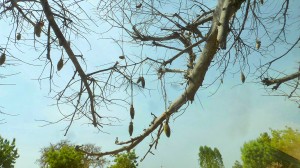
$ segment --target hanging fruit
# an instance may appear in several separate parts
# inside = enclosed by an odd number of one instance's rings
[[[5,53],[2,53],[0,57],[0,65],[3,65],[5,63],[6,57]]]
[[[144,76],[143,78],[142,76],[138,78],[137,83],[140,83],[141,82],[142,87],[145,88],[145,81]]]
[[[59,71],[63,68],[64,62],[63,64],[63,59],[61,58],[57,64],[57,70]]]
[[[40,26],[43,27],[44,26],[44,22],[43,21],[39,21]]]
[[[125,57],[126,56],[123,55],[119,56],[119,59],[125,59]]]
[[[129,135],[132,136],[133,130],[133,122],[131,121],[129,125]]]
[[[142,7],[142,3],[141,3],[137,5],[136,6],[137,10],[138,9]]]
[[[264,0],[260,0],[260,3],[263,4],[264,2]]]
[[[170,137],[171,131],[169,126],[167,122],[165,122],[164,127],[164,131],[167,137]]]
[[[258,50],[259,49],[261,45],[261,41],[260,40],[256,40],[256,49]]]
[[[130,113],[131,119],[134,119],[135,111],[133,104],[131,104],[130,109]]]
[[[19,33],[17,33],[16,39],[19,40],[21,39],[21,34]]]
[[[141,77],[141,83],[143,88],[145,88],[145,81],[144,77]]]
[[[246,78],[245,77],[245,76],[241,70],[241,79],[242,83],[244,83]]]
[[[36,23],[34,27],[34,34],[38,37],[40,37],[42,30],[42,26],[43,28],[44,22],[42,21],[40,21]]]

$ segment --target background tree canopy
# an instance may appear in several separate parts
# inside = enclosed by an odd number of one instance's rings
[[[265,132],[261,134],[258,138],[245,143],[241,149],[241,156],[243,164],[236,160],[231,168],[251,168],[255,167],[260,168],[283,168],[287,167],[292,168],[296,168],[300,167],[300,160],[299,156],[300,144],[299,137],[300,139],[300,132],[287,126],[284,130],[277,130],[271,129],[271,135]],[[206,146],[201,146],[199,149],[199,155],[200,167],[207,168],[213,168],[224,167],[221,154],[217,148],[212,149]]]
[[[233,166],[231,167],[234,168],[243,168],[242,164],[238,161],[235,161]]]
[[[284,167],[300,167],[300,159],[299,155],[300,145],[300,132],[289,127],[285,127],[287,128],[283,130],[271,130],[271,136],[266,133],[261,134],[257,139],[245,143],[241,150],[243,163],[243,167],[252,167],[263,168],[274,165],[277,163]]]
[[[54,145],[51,144],[50,147],[43,148],[41,151],[41,156],[39,160],[38,161],[41,167],[46,168],[50,167],[51,168],[60,168],[64,167],[69,168],[67,167],[78,168],[89,168],[104,167],[104,165],[108,163],[107,162],[104,158],[100,158],[96,157],[88,156],[81,152],[81,150],[85,150],[85,151],[93,153],[96,152],[100,152],[100,148],[90,144],[79,146],[72,145],[69,141],[62,141]]]
[[[66,121],[65,136],[75,122],[82,121],[91,125],[101,132],[108,130],[118,137],[115,148],[95,154],[88,151],[81,151],[88,155],[100,157],[115,154],[133,149],[148,137],[149,141],[149,148],[145,156],[155,149],[164,130],[169,138],[173,126],[168,122],[181,116],[184,112],[200,95],[199,89],[208,90],[213,94],[226,82],[229,76],[239,76],[240,85],[246,82],[263,85],[268,95],[284,96],[299,106],[299,58],[290,54],[297,50],[300,38],[298,30],[299,26],[299,16],[291,7],[296,1],[283,0],[279,2],[251,0],[223,0],[202,2],[193,0],[175,1],[148,0],[140,1],[123,0],[117,1],[106,0],[89,2],[85,1],[31,0],[18,1],[10,0],[2,0],[0,4],[0,18],[5,27],[0,44],[0,60],[1,76],[6,77],[11,75],[12,65],[22,64],[28,66],[43,65],[36,71],[37,81],[40,85],[46,85],[49,90],[49,95],[54,101],[61,119],[54,121],[45,121],[45,125]],[[119,55],[103,55],[100,50],[89,55],[85,50],[89,48],[96,49],[98,44],[105,45],[112,41]],[[139,105],[144,102],[153,102],[159,103],[159,110],[154,113],[148,109],[143,109]],[[113,132],[109,126],[122,125],[127,125],[128,136],[121,136],[117,131]],[[23,53],[30,50],[34,51],[28,58],[23,57]],[[138,126],[138,120],[142,118],[147,120]],[[161,96],[154,100],[153,94]],[[137,118],[137,113],[145,114]],[[251,146],[258,146],[262,144],[255,143]],[[282,64],[291,66],[277,66]],[[170,89],[175,85],[177,89]],[[267,138],[262,141],[268,143]]]
[[[222,161],[222,156],[217,148],[212,149],[209,147],[205,146],[201,146],[199,149],[199,155],[200,167],[205,168],[224,168],[223,159]]]
[[[138,158],[135,153],[135,151],[131,151],[133,152],[123,153],[116,155],[114,161],[116,163],[108,167],[111,168],[135,168],[139,165],[138,164],[136,159]]]
[[[14,167],[15,162],[18,157],[19,157],[17,147],[16,149],[15,143],[15,139],[11,142],[6,139],[5,139],[0,136],[0,167],[3,168],[9,168]]]

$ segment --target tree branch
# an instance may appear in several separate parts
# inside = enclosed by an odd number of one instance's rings
[[[262,83],[267,86],[273,85],[276,84],[276,86],[275,86],[271,89],[276,90],[277,90],[280,84],[281,84],[288,81],[293,79],[298,78],[300,77],[300,71],[297,72],[289,75],[288,75],[282,78],[277,79],[273,79],[265,78],[262,80]]]
[[[218,48],[218,44],[216,42],[218,32],[217,27],[214,22],[210,31],[211,32],[207,40],[207,42],[202,53],[201,53],[200,57],[191,72],[189,77],[190,79],[189,85],[186,89],[183,94],[182,94],[169,106],[167,110],[154,120],[153,124],[143,132],[140,136],[133,138],[134,139],[130,145],[121,147],[121,148],[111,151],[100,153],[93,153],[83,152],[89,155],[94,156],[103,157],[101,156],[116,154],[123,151],[128,151],[132,149],[140,143],[145,138],[160,126],[166,118],[167,118],[171,115],[177,112],[183,105],[189,101],[194,101],[194,96],[199,88],[202,84],[209,66],[213,59],[216,54]],[[239,6],[245,1],[241,0]],[[234,13],[239,9],[236,7]],[[219,10],[215,12],[220,12]],[[217,8],[220,9],[222,8]]]
[[[80,76],[83,83],[87,90],[89,97],[91,108],[90,108],[92,115],[92,121],[95,128],[97,125],[96,114],[94,106],[94,97],[91,89],[86,78],[86,74],[84,72],[70,46],[62,33],[59,27],[54,19],[54,17],[48,2],[48,0],[41,0],[41,3],[45,14],[47,19],[53,30],[58,39],[62,42],[63,47],[67,53],[70,59],[78,72],[79,76]]]

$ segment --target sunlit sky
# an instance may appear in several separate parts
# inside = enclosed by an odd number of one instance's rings
[[[149,154],[143,162],[139,163],[139,167],[144,168],[162,167],[167,168],[180,168],[184,167],[193,168],[199,167],[198,155],[199,147],[205,145],[218,148],[222,156],[225,167],[231,167],[236,160],[240,160],[240,149],[245,142],[258,137],[260,133],[269,131],[269,129],[283,129],[287,126],[300,130],[300,111],[296,104],[283,97],[268,96],[263,86],[255,83],[256,77],[248,74],[245,84],[241,84],[239,73],[227,75],[223,84],[214,95],[210,95],[217,89],[217,85],[205,90],[200,89],[195,100],[179,118],[170,118],[171,138],[161,136],[157,150],[152,151],[155,155]],[[38,66],[31,66],[13,61],[8,57],[8,63],[18,63],[18,66],[6,66],[0,68],[0,73],[11,74],[20,73],[0,80],[0,84],[16,84],[14,85],[1,85],[0,100],[0,111],[16,116],[0,115],[4,123],[0,125],[0,135],[9,140],[16,138],[16,143],[20,156],[16,161],[15,168],[35,168],[39,167],[36,161],[40,156],[40,149],[63,140],[68,140],[75,144],[82,144],[91,143],[102,147],[103,152],[119,147],[114,144],[116,136],[126,139],[130,138],[127,131],[128,125],[128,115],[117,111],[122,122],[120,126],[106,127],[106,133],[99,132],[84,120],[76,122],[71,128],[66,136],[64,136],[64,128],[68,125],[67,121],[45,126],[45,122],[39,120],[55,121],[61,118],[56,106],[52,105],[57,103],[49,97],[49,85],[47,81],[40,83],[36,81],[43,67]],[[87,64],[92,64],[98,67],[106,62],[117,60],[121,52],[113,42],[105,42],[97,37],[90,37],[93,45],[91,49],[86,43],[81,44],[81,40],[74,42],[84,54],[88,55]],[[148,125],[151,112],[158,115],[164,110],[160,91],[151,94],[151,101],[141,101],[136,104],[135,130],[134,135],[139,135]],[[286,60],[275,64],[280,69],[287,73],[296,70],[298,66],[300,51],[298,47],[288,55]],[[23,60],[32,63],[34,56],[38,54],[32,46],[18,52],[17,47],[15,53]],[[72,73],[72,67],[70,66],[55,74],[55,81],[58,86],[63,85],[68,75]],[[10,31],[8,27],[9,21],[1,21],[0,43],[1,47],[6,43],[6,38]],[[149,148],[149,138],[136,147],[136,152],[140,160]],[[169,88],[170,93],[170,100],[174,100],[177,96],[176,86]],[[294,0],[290,8],[297,9],[300,1]],[[148,82],[146,87],[156,90],[158,86]],[[208,80],[217,75],[213,71],[208,71]],[[141,94],[134,99],[139,99],[144,96]],[[60,110],[69,110],[67,106]],[[279,53],[272,53],[275,57]],[[36,65],[43,65],[41,61]],[[293,33],[289,34],[292,39]]]

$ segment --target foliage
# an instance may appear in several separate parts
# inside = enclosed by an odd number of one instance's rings
[[[15,145],[15,139],[10,143],[7,139],[3,139],[0,135],[0,167],[3,168],[10,168],[14,167],[15,161],[19,156],[18,153],[17,149]]]
[[[234,168],[243,168],[242,164],[240,162],[236,160],[233,166],[231,167]]]
[[[272,139],[271,144],[271,146],[284,152],[299,160],[300,160],[300,132],[289,127],[285,127],[287,128],[283,130],[271,130]]]
[[[200,167],[205,168],[222,168],[224,167],[222,157],[218,149],[216,148],[213,149],[213,151],[210,147],[204,146],[200,146],[199,151],[199,155]]]
[[[43,148],[41,151],[42,154],[40,159],[38,161],[42,168],[60,168],[65,167],[80,168],[99,167],[103,167],[104,164],[106,164],[106,160],[102,158],[99,160],[95,158],[87,156],[82,152],[79,150],[84,149],[85,151],[94,152],[100,152],[100,148],[98,148],[93,145],[89,144],[81,146],[82,147],[72,145],[69,141],[62,141],[54,145],[50,145],[50,147]]]
[[[282,164],[277,162],[272,162],[271,165],[270,165],[266,168],[282,168]]]
[[[264,168],[271,164],[272,162],[277,161],[273,156],[274,155],[272,152],[270,144],[271,140],[268,134],[266,133],[264,133],[260,135],[260,137],[255,140],[253,140],[244,144],[241,150],[242,154],[242,158],[244,167],[247,168],[255,167],[260,168]]]
[[[104,165],[108,164],[108,161],[104,158],[102,157],[100,158],[96,156],[93,156],[85,154],[84,157],[84,161],[85,167],[94,168],[103,168],[104,166]],[[85,151],[89,153],[99,153],[101,150],[101,148],[96,146],[92,144],[86,144],[84,145],[83,145],[79,148],[83,151]]]
[[[56,145],[51,145],[50,147],[42,149],[42,156],[40,160],[39,161],[41,166],[43,167],[56,168],[69,167],[78,168],[82,168],[84,165],[82,161],[84,159],[84,155],[80,152],[75,150],[74,146],[69,145],[67,142],[62,142]]]
[[[262,168],[276,166],[290,167],[299,166],[300,164],[299,159],[297,162],[298,152],[300,149],[300,145],[299,141],[300,135],[298,131],[288,127],[284,130],[271,130],[271,137],[267,133],[263,133],[256,139],[250,141],[244,144],[241,150],[242,154],[243,165],[245,168],[249,168],[253,167]]]
[[[135,168],[139,165],[138,164],[136,160],[138,158],[135,153],[135,151],[131,151],[133,152],[123,153],[116,155],[115,159],[114,160],[115,164],[112,165],[108,168]]]

